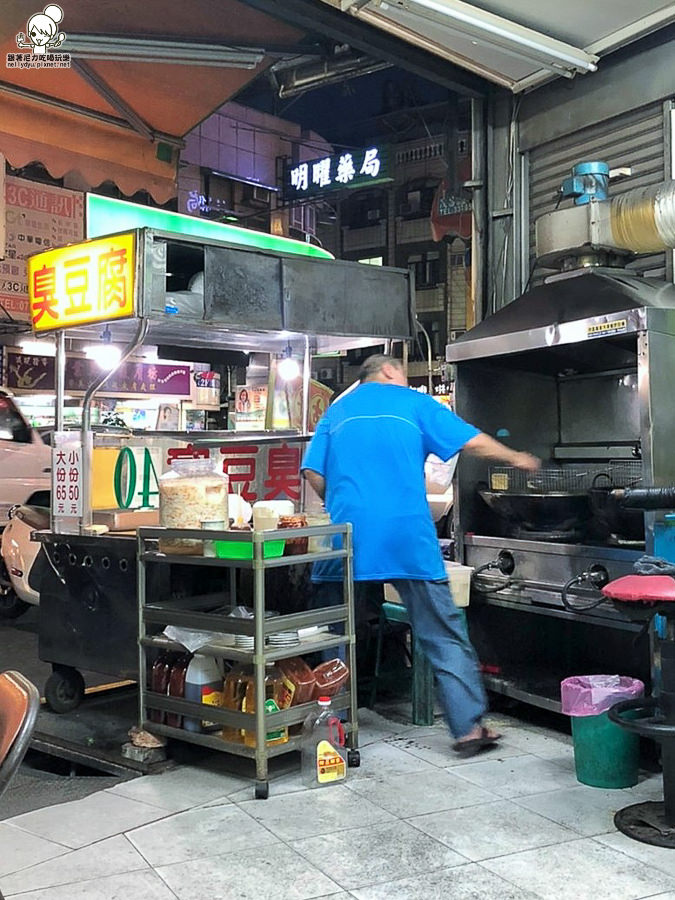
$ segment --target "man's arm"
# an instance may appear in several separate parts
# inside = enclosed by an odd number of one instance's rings
[[[325,479],[323,476],[311,469],[304,469],[303,473],[310,485],[320,498],[323,500],[325,499],[325,490],[326,484]]]
[[[464,446],[463,450],[475,456],[502,462],[507,465],[526,470],[535,470],[540,468],[542,461],[535,456],[526,452],[515,451],[484,433],[480,433],[468,441]]]

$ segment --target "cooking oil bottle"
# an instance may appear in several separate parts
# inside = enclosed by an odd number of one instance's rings
[[[225,678],[223,690],[223,708],[235,711],[241,712],[249,682],[253,677],[253,666],[240,665],[233,668]],[[242,743],[244,739],[242,729],[225,725],[222,731],[222,738],[228,741]]]
[[[264,704],[266,713],[277,712],[288,707],[293,694],[289,692],[287,681],[281,671],[273,662],[268,662],[265,668],[265,691]],[[252,673],[249,677],[241,708],[243,712],[255,713],[257,700],[256,695],[255,678]],[[266,742],[268,746],[285,743],[289,740],[287,725],[267,732],[266,737]],[[256,737],[255,730],[244,730],[243,735],[244,744],[252,747],[256,747]]]
[[[311,788],[328,786],[345,780],[347,767],[347,751],[345,747],[345,737],[343,725],[338,716],[332,711],[330,698],[323,696],[317,700],[317,708],[308,714],[303,726],[302,739],[302,779],[305,786]]]

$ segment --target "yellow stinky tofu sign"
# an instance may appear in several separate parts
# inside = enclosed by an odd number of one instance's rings
[[[94,240],[51,250],[38,254],[28,259],[28,282],[31,323],[35,333],[131,317],[135,311],[135,234],[129,233]]]

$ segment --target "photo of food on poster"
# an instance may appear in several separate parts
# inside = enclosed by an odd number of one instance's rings
[[[270,378],[273,388],[273,407],[267,419],[267,427],[274,429],[287,429],[292,428],[302,431],[302,407],[303,381],[301,376],[291,380],[284,380],[277,374],[276,366],[271,369]],[[309,388],[309,414],[308,429],[311,433],[316,429],[316,425],[328,407],[334,391],[317,381],[311,378]]]

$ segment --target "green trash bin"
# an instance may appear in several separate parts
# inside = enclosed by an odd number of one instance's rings
[[[639,771],[639,736],[619,727],[609,720],[607,710],[617,702],[642,696],[645,687],[641,681],[624,676],[600,676],[577,676],[563,680],[561,685],[562,711],[571,716],[576,776],[580,783],[599,788],[612,789],[628,788],[637,784]]]
[[[572,716],[572,730],[576,776],[578,781],[589,786],[610,789],[619,789],[633,786],[638,783],[639,761],[639,736],[619,727],[609,720],[607,712],[593,716]],[[630,717],[624,714],[624,718]]]

